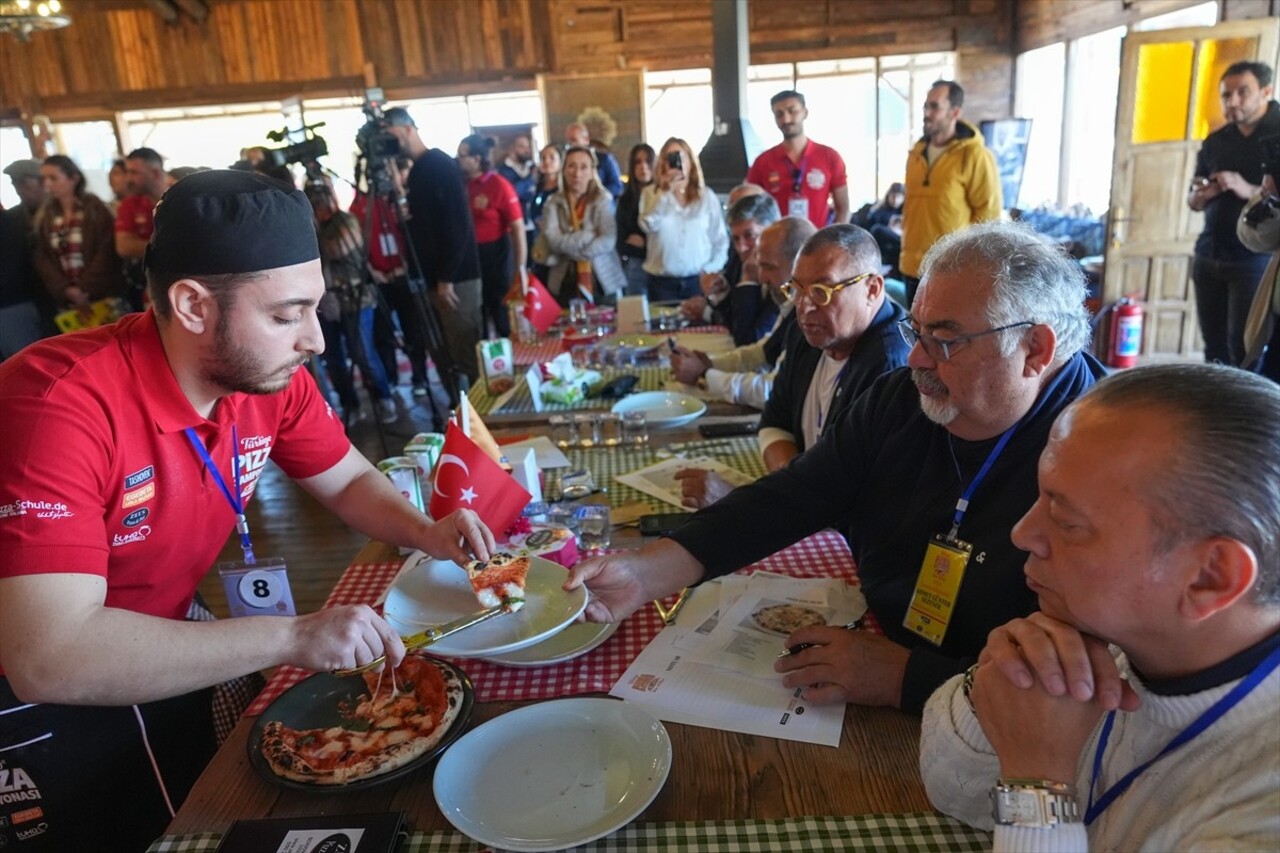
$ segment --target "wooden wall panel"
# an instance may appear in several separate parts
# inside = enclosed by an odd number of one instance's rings
[[[274,99],[295,94],[348,94],[360,91],[365,63],[372,63],[379,83],[395,98],[433,93],[533,88],[538,73],[597,73],[627,69],[660,70],[711,66],[711,0],[205,0],[210,12],[202,24],[183,14],[176,24],[167,24],[142,0],[98,0],[76,5],[72,28],[36,35],[30,45],[0,38],[0,110],[70,115],[148,107]],[[1006,100],[1010,79],[1001,79],[1000,67],[1011,57],[1014,0],[911,0],[907,3],[852,0],[750,0],[751,61],[758,63],[955,50],[963,50],[967,67],[981,71],[986,108]],[[1096,0],[1067,0],[1087,6]]]
[[[1016,4],[1016,28],[1015,54],[1063,40],[1083,36],[1201,3],[1204,0],[1020,0]]]

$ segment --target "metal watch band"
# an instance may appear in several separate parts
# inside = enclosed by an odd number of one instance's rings
[[[1081,819],[1074,786],[1045,780],[1029,780],[1012,779],[1000,780],[991,792],[994,821],[998,825],[1038,828],[1048,828],[1068,823],[1079,823]]]

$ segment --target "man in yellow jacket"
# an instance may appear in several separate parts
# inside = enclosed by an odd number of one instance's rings
[[[973,126],[960,120],[964,95],[964,89],[956,82],[939,80],[930,87],[924,108],[923,135],[909,154],[906,167],[906,191],[903,215],[903,234],[899,266],[907,285],[909,307],[919,281],[918,275],[924,255],[938,238],[973,224],[998,218],[1002,208],[1002,190],[995,158]]]

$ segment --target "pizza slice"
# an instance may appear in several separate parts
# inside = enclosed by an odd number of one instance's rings
[[[474,560],[464,566],[473,590],[484,609],[500,606],[507,612],[514,612],[524,607],[526,578],[532,564],[531,558],[527,556],[518,556],[505,552],[493,553],[488,561]]]

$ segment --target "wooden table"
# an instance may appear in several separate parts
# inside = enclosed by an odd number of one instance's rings
[[[848,706],[840,747],[828,747],[667,723],[673,746],[673,767],[664,789],[636,821],[657,821],[784,818],[811,815],[849,815],[930,811],[917,767],[919,720],[894,710]],[[451,829],[435,803],[432,792],[432,765],[413,775],[362,791],[349,793],[310,793],[281,789],[259,778],[248,763],[246,742],[253,720],[245,717],[217,753],[168,828],[168,833],[225,832],[234,819],[403,810],[417,830]],[[477,703],[471,722],[472,727],[528,702]],[[352,562],[367,563],[393,558],[390,546],[372,542]]]

